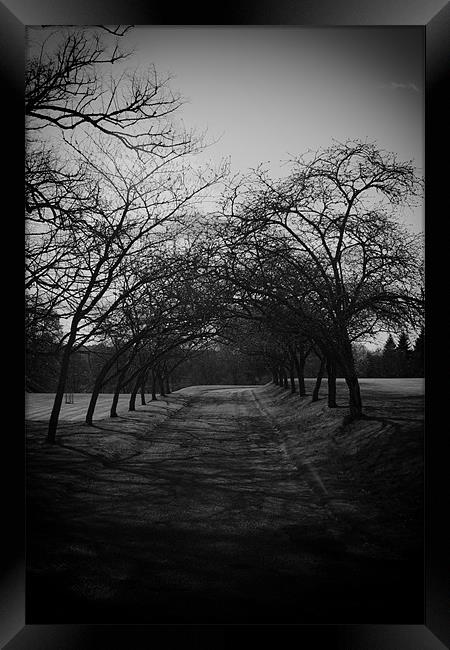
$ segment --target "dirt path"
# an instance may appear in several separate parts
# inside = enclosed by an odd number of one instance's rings
[[[251,530],[273,529],[274,525],[297,520],[311,498],[311,490],[307,484],[299,486],[296,468],[290,463],[269,419],[260,411],[251,389],[204,390],[188,407],[178,412],[158,428],[151,445],[141,454],[129,460],[115,465],[117,471],[148,479],[147,489],[153,494],[156,481],[160,497],[165,494],[167,498],[159,504],[153,503],[145,517],[155,525],[171,523],[181,529],[196,526],[199,530],[238,534]],[[140,514],[136,512],[136,518],[140,521]]]
[[[355,611],[363,603],[361,582],[371,595],[365,603],[375,622],[379,614],[370,599],[376,600],[376,587],[386,589],[379,563],[350,548],[347,529],[336,520],[317,484],[306,470],[291,463],[280,431],[253,388],[197,389],[190,392],[188,403],[157,427],[134,454],[126,459],[101,463],[66,449],[65,473],[44,489],[32,480],[30,501],[28,622],[152,622],[156,623],[305,622],[341,622],[345,610],[354,621]],[[57,474],[47,465],[47,480]],[[36,471],[36,460],[30,467]],[[384,564],[384,572],[392,570]]]

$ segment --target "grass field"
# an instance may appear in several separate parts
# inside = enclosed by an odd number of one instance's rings
[[[55,395],[52,393],[26,393],[25,402],[25,415],[26,419],[36,421],[46,421],[49,419]],[[89,402],[91,397],[90,393],[75,393],[73,396],[73,404],[68,404],[63,400],[60,416],[60,420],[67,422],[83,421],[85,417]],[[113,394],[104,393],[99,395],[94,417],[94,420],[100,420],[109,417],[110,410]],[[128,411],[128,403],[130,394],[122,394],[119,399],[117,412],[122,413]],[[140,395],[136,400],[136,407],[139,408],[140,402]],[[151,395],[146,397],[151,400]]]
[[[402,396],[421,396],[424,391],[424,379],[366,379],[362,378],[360,382],[363,399],[365,394],[380,393],[380,397],[386,394]],[[45,421],[49,419],[54,399],[54,393],[26,393],[25,402],[25,418],[34,421]],[[90,393],[74,393],[74,404],[66,404],[64,400],[61,409],[60,420],[64,422],[84,421],[90,398]],[[101,420],[109,417],[110,410],[113,394],[103,393],[99,396],[93,420]],[[119,400],[117,412],[123,413],[128,411],[129,394],[121,394]],[[346,403],[345,384],[344,380],[338,379],[338,394],[344,404]],[[307,386],[312,389],[314,379],[306,379]],[[136,400],[136,409],[141,408],[139,394]],[[326,389],[326,378],[323,383],[322,394]],[[146,400],[151,401],[151,396],[146,394]]]

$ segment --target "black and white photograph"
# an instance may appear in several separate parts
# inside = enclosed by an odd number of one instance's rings
[[[423,29],[412,26],[347,27],[265,26],[28,25],[26,29],[25,125],[26,505],[26,619],[29,624],[274,624],[422,624],[424,604],[425,222],[425,78]]]

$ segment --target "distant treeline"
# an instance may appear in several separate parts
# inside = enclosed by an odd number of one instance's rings
[[[258,356],[250,356],[226,346],[214,346],[214,348],[198,351],[194,357],[188,359],[175,369],[171,376],[171,389],[175,390],[189,385],[212,384],[263,384],[269,381],[271,377],[263,359]],[[102,366],[113,353],[113,349],[103,346],[86,348],[72,355],[68,377],[67,392],[91,392],[97,375]],[[47,347],[45,351],[34,350],[28,354],[26,389],[31,392],[55,392],[57,383],[58,358],[62,353]],[[105,382],[102,392],[113,393],[115,389],[116,379]],[[146,390],[151,391],[151,378]]]
[[[26,390],[33,392],[55,392],[57,384],[60,360],[64,350],[48,341],[35,339],[27,352],[26,375]],[[71,356],[67,386],[67,392],[90,392],[92,388],[97,374],[105,362],[112,354],[113,350],[106,346],[91,346],[75,352]],[[114,379],[105,385],[105,392],[114,392]]]
[[[176,390],[185,386],[204,384],[263,384],[271,380],[271,374],[264,359],[258,355],[248,355],[230,346],[216,345],[208,349],[199,351],[193,357],[189,358],[176,369],[171,377],[172,389]],[[412,344],[405,331],[400,334],[397,341],[390,334],[383,348],[371,351],[362,345],[354,346],[354,352],[358,375],[362,377],[424,377],[424,329]],[[55,392],[58,375],[58,366],[61,350],[47,340],[35,341],[32,349],[28,350],[26,373],[26,390],[33,392]],[[90,392],[100,368],[114,351],[106,346],[90,346],[72,355],[68,379],[68,392]],[[312,351],[306,359],[304,377],[316,377],[320,363],[317,356]],[[103,392],[115,392],[115,379],[104,384]],[[338,366],[337,375],[341,374]],[[149,384],[148,391],[152,390]]]
[[[412,345],[406,332],[401,332],[396,343],[392,335],[389,335],[383,348],[375,351],[357,350],[356,354],[359,376],[364,377],[383,377],[387,378],[392,377],[424,377],[424,328],[421,332]]]
[[[353,352],[356,370],[359,377],[366,378],[411,378],[424,376],[424,328],[412,343],[406,332],[401,332],[396,341],[393,335],[389,335],[383,347],[375,350],[370,350],[362,344],[354,345]],[[305,365],[304,376],[312,378],[317,376],[321,362],[313,350],[308,356]],[[337,362],[336,369],[337,376],[342,377],[343,373]],[[325,369],[324,376],[328,374]]]
[[[366,378],[402,378],[424,377],[424,328],[412,343],[406,332],[401,332],[396,341],[393,335],[389,335],[383,347],[375,350],[369,350],[363,345],[353,345],[353,351],[356,369],[359,377]],[[316,359],[311,375],[305,374],[307,376],[314,376],[319,363]],[[337,367],[337,375],[342,376],[338,365]]]

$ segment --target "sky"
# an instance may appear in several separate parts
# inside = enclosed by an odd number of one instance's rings
[[[196,159],[196,163],[218,164],[224,159],[230,160],[232,172],[246,172],[263,162],[274,177],[287,174],[290,168],[282,163],[309,150],[330,146],[333,140],[342,141],[355,138],[376,142],[381,148],[396,153],[400,160],[413,160],[420,172],[424,174],[424,47],[423,30],[419,27],[328,27],[228,26],[139,26],[128,31],[119,42],[125,51],[134,50],[134,55],[126,60],[131,72],[138,66],[143,69],[154,64],[160,77],[172,75],[171,87],[182,95],[185,102],[178,114],[187,129],[206,130],[206,140],[211,143]],[[416,231],[425,230],[423,207],[403,210],[400,217]],[[61,27],[47,30],[32,28],[28,30],[30,52],[34,38],[38,41]]]
[[[275,177],[287,173],[286,161],[307,151],[329,146],[333,140],[343,141],[357,137],[374,141],[383,149],[395,152],[400,160],[413,160],[420,174],[424,174],[424,42],[422,29],[413,27],[325,28],[295,27],[209,27],[169,26],[151,27],[138,26],[126,35],[126,45],[137,48],[133,62],[155,65],[160,74],[174,76],[171,84],[187,101],[182,110],[183,119],[187,127],[207,128],[209,140],[216,141],[200,156],[200,160],[217,163],[224,157],[230,157],[232,172],[244,172],[264,162]],[[416,232],[425,231],[424,208],[403,209],[398,217]],[[387,336],[381,334],[365,345],[371,349],[381,346]]]
[[[413,160],[420,171],[424,172],[424,59],[422,29],[412,27],[365,28],[243,27],[137,26],[124,37],[124,47],[135,47],[136,54],[128,63],[143,65],[154,64],[160,75],[172,74],[171,86],[187,100],[180,113],[187,128],[207,129],[207,138],[214,143],[198,157],[200,161],[218,162],[224,158],[230,158],[232,171],[244,172],[264,162],[276,177],[288,171],[281,163],[308,150],[330,145],[333,139],[342,141],[353,137],[377,142],[381,148],[395,152],[400,159]],[[403,217],[416,231],[424,229],[423,209],[406,210]]]
[[[413,160],[420,173],[424,174],[424,47],[423,30],[419,27],[352,27],[338,28],[284,27],[184,26],[136,26],[121,39],[123,50],[134,49],[135,55],[126,61],[130,68],[154,66],[161,77],[172,75],[171,87],[182,95],[185,102],[179,114],[187,129],[207,130],[207,139],[213,143],[197,156],[196,162],[218,164],[224,159],[230,159],[232,172],[246,172],[263,162],[275,178],[288,172],[286,161],[307,151],[330,146],[334,140],[365,139],[377,143],[380,148],[396,153],[400,160]],[[400,217],[415,231],[425,230],[424,209],[405,209]],[[29,36],[38,37],[38,31],[31,28]]]

